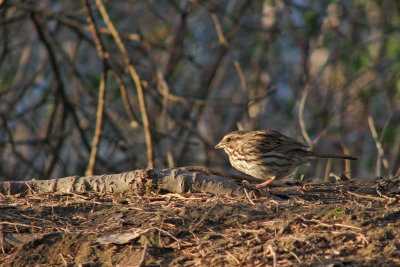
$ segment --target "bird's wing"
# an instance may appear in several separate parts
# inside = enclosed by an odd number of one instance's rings
[[[260,142],[258,142],[257,147],[261,152],[272,152],[270,151],[282,152],[291,150],[296,149],[307,149],[308,146],[303,143],[291,138],[284,135],[278,132],[270,130],[266,130],[256,134],[260,137]]]

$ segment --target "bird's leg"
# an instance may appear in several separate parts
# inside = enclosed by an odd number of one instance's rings
[[[274,180],[275,182],[276,177],[275,176],[273,177],[269,180],[263,183],[257,185],[256,188],[264,188],[271,184]]]

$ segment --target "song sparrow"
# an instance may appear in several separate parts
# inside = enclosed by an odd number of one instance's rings
[[[215,147],[217,149],[223,149],[228,154],[231,165],[236,169],[246,174],[257,178],[269,180],[256,186],[259,188],[265,187],[275,180],[286,177],[292,173],[298,166],[308,163],[312,160],[318,158],[337,158],[353,160],[359,159],[358,157],[340,154],[320,153],[306,150],[308,146],[298,141],[288,137],[276,131],[270,130],[265,130],[249,131],[240,130],[227,133]]]

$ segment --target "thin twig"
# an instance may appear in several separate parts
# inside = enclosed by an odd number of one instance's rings
[[[9,225],[18,226],[30,228],[34,228],[43,229],[43,227],[32,225],[30,225],[22,223],[17,223],[5,221],[0,221],[0,225]]]
[[[326,166],[324,177],[324,182],[328,182],[329,176],[330,171],[331,167],[332,160],[330,159],[328,159]]]
[[[34,195],[37,195],[37,191],[36,193],[31,186],[30,187],[29,183],[25,182],[26,186],[30,189],[31,193],[32,191]]]
[[[61,77],[61,71],[57,62],[57,58],[52,44],[50,43],[51,35],[42,21],[38,15],[34,13],[31,13],[31,17],[33,21],[39,36],[40,40],[42,41],[46,48],[51,67],[55,77],[54,81],[56,90],[56,97],[61,99],[63,106],[63,111],[61,117],[61,122],[58,128],[61,133],[65,130],[68,112],[65,111],[70,111],[74,116],[74,109],[68,100],[65,91],[65,87]],[[65,140],[65,138],[59,138],[56,143],[53,149],[53,155],[52,159],[46,172],[48,177],[50,176],[56,165],[59,159],[61,147]]]
[[[102,124],[104,112],[105,87],[106,85],[108,65],[106,59],[106,52],[103,44],[100,38],[100,34],[96,25],[88,0],[83,0],[88,22],[90,26],[94,39],[97,51],[102,62],[102,70],[99,88],[98,105],[96,115],[96,123],[95,130],[92,147],[87,168],[85,174],[87,176],[93,175],[93,171],[100,141]]]
[[[138,121],[134,113],[130,103],[128,97],[127,93],[126,88],[121,78],[117,72],[113,70],[111,70],[111,73],[114,77],[119,85],[123,101],[128,115],[131,121],[131,127],[133,123],[134,124],[133,126],[139,125]]]
[[[166,234],[171,237],[176,241],[178,245],[178,249],[181,249],[181,244],[180,240],[171,234],[167,231],[157,227],[154,227],[154,229],[155,229]],[[188,241],[187,243],[189,243]]]
[[[248,193],[246,188],[244,188],[244,190],[246,197],[252,205],[256,205],[255,204],[251,199]]]
[[[226,253],[237,263],[235,264],[240,264],[240,262],[232,253],[227,250],[226,249]]]
[[[221,25],[220,24],[218,20],[218,18],[216,14],[215,13],[211,13],[211,16],[213,21],[215,25],[215,26],[218,36],[219,43],[226,47],[228,46],[228,43],[224,36]]]
[[[242,88],[244,92],[247,92],[247,85],[244,75],[243,71],[238,61],[239,60],[234,60],[234,62],[235,68],[239,76],[241,83]]]
[[[110,18],[102,1],[100,0],[96,0],[96,3],[107,27],[110,31],[123,56],[126,65],[136,86],[138,97],[143,123],[146,144],[148,164],[149,169],[154,167],[153,151],[150,128],[149,123],[142,85],[141,80],[139,76],[131,62],[125,46],[122,41],[117,30],[116,29]]]
[[[276,267],[277,265],[277,257],[276,253],[274,249],[271,245],[268,245],[268,248],[273,258],[273,267]]]
[[[306,88],[303,92],[299,107],[299,121],[301,129],[302,134],[310,148],[312,148],[313,144],[307,132],[305,124],[303,115],[304,111],[305,102],[309,92],[309,87],[306,87]]]
[[[300,264],[301,262],[301,261],[295,253],[291,251],[288,252],[291,253],[296,259]]]
[[[142,267],[146,266],[146,258],[148,249],[148,245],[149,244],[145,243],[141,259],[138,265],[140,267]]]
[[[236,103],[228,100],[219,100],[213,101],[197,99],[185,97],[178,96],[171,93],[162,73],[160,70],[157,70],[157,74],[158,84],[157,88],[160,94],[167,99],[171,101],[178,102],[186,104],[190,104],[214,106],[241,106],[246,105],[251,102],[252,103],[260,101],[264,99],[270,95],[275,92],[276,88],[272,87],[267,90],[261,95],[252,99],[249,99],[245,101],[237,102]],[[237,69],[242,85],[244,91],[248,90],[247,89],[246,81],[245,81],[243,73],[238,62],[235,60],[235,67],[237,65]]]
[[[158,85],[157,87],[162,96],[169,100],[177,102],[180,102],[185,104],[189,104],[188,100],[183,97],[178,96],[170,94],[168,85],[167,84],[161,71],[161,70],[158,69],[156,73],[158,81]]]
[[[86,149],[90,152],[90,145],[81,126],[81,120],[78,116],[75,106],[71,103],[67,96],[64,84],[61,78],[61,73],[55,52],[53,48],[59,47],[53,36],[49,32],[35,12],[32,17],[35,24],[37,28],[39,36],[45,45],[48,53],[50,61],[55,77],[55,86],[57,90],[57,93],[61,99],[65,110],[61,113],[63,114],[62,121],[62,125],[66,119],[66,116],[69,112],[72,116],[73,121],[80,134],[83,143]],[[56,161],[53,160],[53,162],[49,164],[48,173],[55,167]],[[55,150],[59,149],[62,144],[60,143],[62,139],[60,138]],[[61,129],[61,133],[65,126],[59,126],[58,125],[58,129]],[[60,52],[63,50],[59,48]]]
[[[361,230],[362,230],[362,228],[350,225],[338,223],[336,223],[332,225],[339,227],[348,228],[354,229]]]
[[[60,16],[59,12],[55,13],[50,11],[38,8],[28,5],[22,3],[12,2],[7,1],[7,5],[15,7],[21,9],[25,10],[32,11],[45,17],[56,20],[62,24],[66,25],[73,29],[77,31],[83,30],[87,31],[91,31],[90,26],[86,25],[87,24],[82,24],[76,21],[63,16]],[[140,42],[142,38],[138,34],[132,33],[127,34],[123,34],[122,37],[128,40]],[[97,28],[101,34],[105,35],[109,35],[111,34],[109,29],[101,27]],[[80,35],[84,38],[85,36]]]
[[[68,266],[68,263],[65,258],[60,252],[59,255],[61,258],[65,266]]]
[[[157,88],[160,94],[166,98],[171,101],[194,105],[217,106],[221,106],[234,107],[246,105],[250,103],[254,104],[255,103],[263,100],[268,97],[276,91],[276,87],[272,87],[265,91],[261,95],[245,101],[235,102],[230,101],[232,100],[224,99],[220,99],[212,101],[210,100],[203,100],[195,98],[187,97],[183,97],[173,94],[164,88],[161,83]]]
[[[372,116],[369,115],[368,118],[368,122],[370,130],[375,142],[378,152],[377,162],[377,166],[375,172],[376,176],[381,176],[381,170],[380,166],[381,162],[381,160],[386,170],[389,171],[389,165],[387,160],[384,156],[384,151],[381,143],[378,136],[374,123]]]
[[[104,70],[101,75],[100,83],[99,88],[98,105],[96,115],[96,123],[94,136],[93,141],[92,148],[87,169],[85,173],[86,176],[90,176],[93,175],[93,171],[95,163],[99,145],[100,141],[102,124],[103,119],[105,91],[106,77],[107,77],[106,70]]]
[[[347,173],[351,174],[349,176],[350,180],[352,178],[350,166],[350,160],[345,160],[345,171],[346,175]],[[344,154],[349,154],[349,151],[347,147],[344,142],[341,142],[341,144]]]

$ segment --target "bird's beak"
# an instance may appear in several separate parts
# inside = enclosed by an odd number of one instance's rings
[[[220,141],[215,147],[215,149],[220,149],[224,147],[224,146]]]

